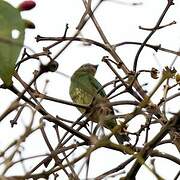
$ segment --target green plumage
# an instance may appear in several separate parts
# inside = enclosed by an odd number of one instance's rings
[[[95,107],[95,109],[92,108],[92,111],[88,117],[91,121],[98,123],[103,126],[111,130],[112,129],[117,125],[116,119],[114,119],[114,113],[113,109],[107,106],[107,103],[110,101],[106,98],[106,94],[100,83],[94,78],[97,69],[97,65],[88,64],[84,64],[79,68],[75,71],[71,78],[71,83],[69,92],[72,99],[75,103],[83,105],[88,105],[92,103],[93,98],[96,98],[93,102],[93,107]],[[125,141],[128,141],[129,139],[126,134],[120,133],[122,134],[116,133],[115,136],[118,142],[121,144]],[[78,108],[82,114],[86,110],[82,108]]]

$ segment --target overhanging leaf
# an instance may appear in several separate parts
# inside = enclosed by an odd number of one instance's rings
[[[19,10],[15,8],[8,3],[2,0],[0,0],[0,77],[3,81],[6,86],[10,86],[12,83],[12,76],[14,72],[15,68],[15,64],[16,62],[24,42],[24,24],[20,14]]]

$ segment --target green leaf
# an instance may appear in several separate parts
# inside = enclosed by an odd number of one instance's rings
[[[0,0],[0,77],[3,81],[6,86],[10,86],[12,83],[12,77],[15,70],[15,64],[16,62],[24,42],[24,23],[21,17],[19,10],[15,8],[8,3],[2,0]]]

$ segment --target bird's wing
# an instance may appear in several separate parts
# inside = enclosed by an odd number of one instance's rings
[[[95,87],[97,93],[98,92],[102,97],[105,97],[106,96],[106,93],[105,93],[104,89],[102,89],[102,85],[93,76],[89,76],[89,80],[93,87]],[[99,90],[100,90],[100,91]],[[98,91],[99,91],[99,92]]]

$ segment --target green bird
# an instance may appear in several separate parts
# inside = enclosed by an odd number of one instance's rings
[[[99,123],[99,125],[111,130],[117,125],[117,122],[114,116],[114,112],[112,108],[107,105],[110,101],[106,98],[106,94],[100,83],[94,77],[96,73],[98,65],[88,64],[84,64],[79,68],[75,71],[71,78],[71,82],[70,86],[69,93],[73,102],[78,104],[85,105],[92,105],[92,108],[90,108],[90,112],[88,112],[86,116],[89,120],[94,122]],[[126,141],[129,141],[129,138],[125,132],[119,132],[114,134],[118,142],[118,143],[122,144]],[[81,113],[85,113],[86,110],[83,108],[78,108]]]

